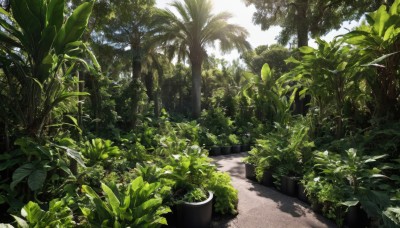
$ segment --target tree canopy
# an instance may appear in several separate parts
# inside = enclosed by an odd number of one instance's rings
[[[314,37],[323,35],[334,29],[339,29],[343,21],[355,20],[359,19],[365,12],[371,11],[377,9],[381,3],[391,4],[394,1],[378,0],[370,1],[332,0],[328,1],[324,0],[245,0],[246,5],[255,5],[257,11],[253,14],[253,22],[261,26],[262,30],[266,30],[273,26],[281,26],[282,30],[277,40],[283,44],[287,44],[294,36],[297,40],[298,47],[304,46],[308,46],[308,35]]]
[[[221,50],[226,52],[236,48],[241,52],[250,48],[250,44],[246,40],[248,33],[245,28],[237,25],[228,23],[227,20],[233,16],[226,12],[220,13],[216,15],[212,14],[212,2],[209,0],[184,0],[183,2],[174,1],[171,6],[178,12],[178,16],[170,10],[162,10],[157,21],[158,40],[163,42],[167,48],[171,57],[176,53],[179,59],[184,59],[188,57],[191,63],[192,69],[192,86],[193,108],[193,117],[200,117],[201,107],[201,68],[204,60],[207,56],[206,48],[219,40]]]

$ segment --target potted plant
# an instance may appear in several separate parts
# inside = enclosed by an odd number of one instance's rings
[[[228,137],[228,140],[231,146],[231,153],[240,153],[241,151],[241,146],[240,146],[238,137],[234,134],[230,134]]]
[[[245,177],[248,179],[255,181],[257,180],[256,177],[256,165],[255,167],[256,161],[256,157],[251,155],[244,158],[243,161],[245,165]]]
[[[177,209],[177,221],[178,227],[209,227],[211,223],[212,209],[213,195],[214,194],[207,189],[207,182],[215,171],[215,167],[210,163],[210,159],[203,153],[200,147],[196,146],[187,147],[183,153],[170,155],[168,158],[168,165],[164,169],[163,177],[168,179],[173,182],[172,186],[173,198],[174,203]]]
[[[310,204],[310,202],[307,195],[307,191],[304,184],[304,180],[300,180],[298,183],[297,196],[298,199],[308,204]]]
[[[217,156],[221,154],[221,147],[219,145],[219,141],[217,136],[211,133],[206,133],[206,139],[208,144],[206,145],[211,145],[207,148],[209,148],[209,155],[212,156]]]
[[[221,149],[221,154],[226,155],[231,153],[231,146],[227,136],[225,134],[221,134],[223,135],[220,135],[221,143],[222,144]]]
[[[241,138],[241,152],[247,152],[251,150],[250,141],[251,141],[250,136],[250,134],[246,133],[248,134],[243,134]]]

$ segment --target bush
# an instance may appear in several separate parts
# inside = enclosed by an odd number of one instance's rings
[[[234,215],[237,214],[238,195],[238,191],[232,186],[230,177],[227,173],[219,172],[214,172],[209,180],[207,184],[209,189],[214,193],[215,199],[214,207],[214,211],[221,214],[230,214]]]

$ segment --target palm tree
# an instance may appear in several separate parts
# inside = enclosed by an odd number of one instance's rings
[[[160,10],[157,21],[158,31],[157,39],[164,44],[168,53],[171,58],[177,53],[178,60],[189,58],[191,64],[192,74],[192,102],[193,118],[199,118],[201,110],[201,74],[203,62],[207,56],[206,48],[213,45],[216,41],[220,42],[220,48],[224,53],[235,48],[240,51],[244,51],[250,49],[250,45],[246,40],[248,33],[245,28],[226,22],[233,16],[226,12],[220,13],[216,15],[212,14],[212,4],[210,0],[184,0],[182,3],[176,0],[170,5],[179,13],[176,15],[170,10]]]

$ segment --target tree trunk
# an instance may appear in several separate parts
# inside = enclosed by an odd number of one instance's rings
[[[297,7],[297,13],[296,18],[297,26],[296,27],[297,31],[298,47],[307,46],[308,46],[308,42],[309,24],[307,16],[308,6],[308,0],[298,0],[296,5]]]
[[[309,3],[308,0],[297,0],[296,6],[297,12],[296,18],[297,26],[296,24],[297,34],[297,46],[300,47],[304,46],[308,46],[308,39],[309,27],[307,15],[308,7]],[[294,104],[295,102],[295,108],[293,112],[295,114],[307,115],[308,109],[309,109],[307,105],[311,100],[311,96],[307,95],[303,98],[300,98],[299,93],[299,92],[296,93]],[[303,90],[302,89],[301,87],[299,91]]]
[[[144,81],[145,81],[146,90],[149,101],[154,101],[154,76],[152,71],[150,70],[145,77]]]
[[[161,94],[161,90],[163,82],[163,70],[162,65],[157,65],[158,80],[157,87],[155,92],[154,101],[154,113],[156,118],[160,117],[161,101],[160,103],[161,97],[160,99]]]
[[[136,40],[134,44],[131,45],[132,53],[132,77],[131,90],[132,88],[131,95],[131,128],[134,129],[136,125],[138,114],[138,107],[140,96],[140,83],[139,81],[142,68],[141,57],[140,38],[137,38],[140,40]]]
[[[201,76],[202,60],[200,59],[196,59],[191,61],[192,65],[192,117],[197,120],[200,116],[201,112]]]

